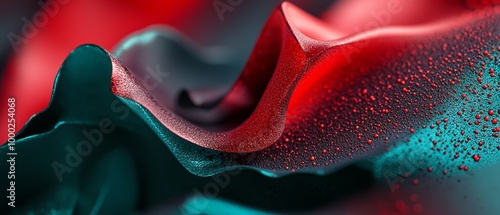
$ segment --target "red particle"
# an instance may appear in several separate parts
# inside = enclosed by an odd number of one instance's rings
[[[447,174],[447,171],[445,170],[444,169],[442,173],[445,175]]]
[[[481,115],[477,114],[476,117],[476,119],[480,119],[481,117]]]
[[[394,184],[393,186],[394,190],[398,190],[400,187],[400,185],[398,184]]]
[[[463,170],[464,169],[466,171],[468,171],[469,167],[468,169],[468,166],[464,166]]]
[[[404,173],[403,176],[403,178],[408,178],[409,176],[409,174],[408,173]]]
[[[410,130],[411,133],[414,133],[415,131],[412,127]]]
[[[434,171],[433,170],[433,168],[432,167],[428,167],[427,171],[430,172]],[[499,147],[500,149],[500,146]]]
[[[500,150],[500,146],[498,146],[497,149]]]
[[[371,138],[370,140],[369,138],[367,141],[367,144],[371,144],[372,142]]]
[[[491,121],[493,124],[497,124],[498,123],[498,119],[494,119]]]
[[[380,136],[378,134],[374,134],[374,138],[378,138]]]
[[[323,148],[322,153],[326,153],[327,151],[328,150],[324,149]]]
[[[418,185],[419,184],[419,180],[417,179],[415,179],[411,182],[415,185]]]
[[[500,132],[500,128],[498,127],[496,127],[491,130],[494,132]]]
[[[488,113],[489,115],[493,115],[494,114],[493,110],[489,110]]]
[[[363,89],[362,94],[367,94],[368,90],[367,89]]]
[[[461,165],[457,167],[459,168],[457,169],[462,170],[463,168],[463,166]]]
[[[459,110],[457,113],[457,115],[461,115],[462,114]]]
[[[473,158],[475,162],[478,162],[480,160],[480,156],[478,155],[474,155]]]
[[[312,155],[310,158],[310,161],[314,161],[315,159],[314,155],[313,157]]]

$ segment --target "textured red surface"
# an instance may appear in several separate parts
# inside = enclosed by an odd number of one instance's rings
[[[392,138],[415,132],[416,126],[433,114],[431,106],[439,106],[445,98],[440,96],[451,87],[439,73],[419,70],[406,72],[400,70],[412,66],[413,62],[391,68],[391,64],[401,53],[414,52],[429,59],[426,64],[434,65],[430,52],[418,51],[408,45],[426,41],[438,40],[444,34],[451,30],[465,25],[484,15],[462,14],[466,8],[462,1],[451,5],[438,1],[438,11],[448,6],[456,9],[444,15],[415,20],[411,26],[399,26],[399,24],[408,24],[405,16],[399,20],[395,17],[389,18],[396,24],[378,22],[357,34],[337,29],[329,23],[317,19],[288,3],[283,3],[270,17],[242,74],[229,93],[215,109],[231,108],[235,101],[244,99],[255,105],[252,114],[240,125],[228,131],[217,132],[199,127],[183,119],[167,108],[163,107],[138,84],[131,73],[125,70],[114,70],[113,75],[113,93],[136,101],[144,106],[169,129],[180,136],[203,147],[229,152],[249,152],[261,150],[277,142],[285,144],[292,135],[294,140],[333,139],[338,142],[351,144],[350,149],[342,148],[343,151],[364,151],[376,144],[386,143]],[[415,17],[423,17],[427,12],[420,7],[414,7],[401,3],[399,7],[391,5],[381,10],[389,16],[408,10]],[[350,21],[354,23],[375,22],[368,17],[359,17]],[[445,78],[458,79],[459,73]],[[424,44],[428,49],[432,49],[433,43]],[[383,68],[384,72],[372,73]],[[381,5],[389,1],[380,1]],[[324,133],[329,128],[332,132]],[[312,155],[311,162],[316,159]],[[352,7],[359,8],[359,4]]]

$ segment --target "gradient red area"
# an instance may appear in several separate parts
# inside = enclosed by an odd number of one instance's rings
[[[77,46],[88,43],[96,44],[110,50],[121,40],[129,34],[153,24],[161,23],[182,29],[183,26],[187,26],[196,12],[204,7],[213,7],[209,1],[150,1],[128,0],[124,1],[70,0],[63,4],[53,1],[59,8],[53,17],[49,18],[47,24],[36,28],[38,32],[21,47],[19,52],[12,55],[0,84],[1,88],[0,100],[5,101],[5,105],[0,105],[0,113],[7,113],[7,98],[16,97],[16,131],[20,129],[32,115],[42,110],[47,106],[50,99],[53,84],[58,70],[66,56]],[[0,127],[0,142],[4,143],[7,139],[7,123],[3,123]],[[6,121],[8,115],[0,114],[0,121]],[[33,17],[27,17],[29,21]]]

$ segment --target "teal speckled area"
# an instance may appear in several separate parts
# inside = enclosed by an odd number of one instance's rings
[[[464,68],[463,77],[450,92],[444,105],[436,111],[442,113],[435,116],[428,123],[413,134],[405,141],[401,141],[388,152],[381,155],[374,160],[375,164],[374,172],[379,177],[388,177],[396,180],[401,178],[405,173],[416,176],[427,175],[442,177],[470,174],[480,168],[500,163],[500,65],[499,60],[500,46],[492,46],[484,49],[476,49],[470,54],[464,50],[469,56],[473,55],[476,61],[469,67]]]

